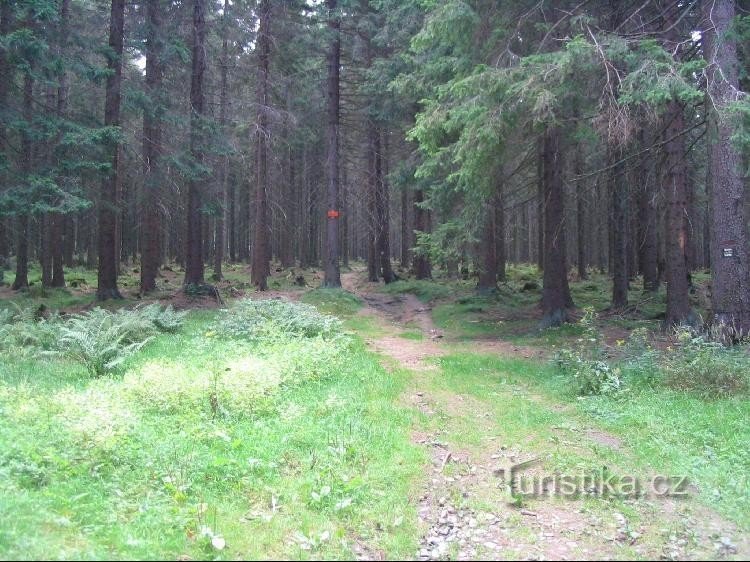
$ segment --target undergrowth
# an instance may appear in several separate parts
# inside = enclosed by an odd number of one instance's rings
[[[632,331],[627,341],[618,341],[615,349],[607,349],[595,324],[595,313],[589,308],[579,323],[583,331],[575,346],[563,348],[556,357],[558,367],[571,383],[579,395],[609,394],[621,391],[631,384],[638,384],[652,387],[659,386],[696,393],[707,399],[745,394],[750,386],[750,359],[744,345],[727,346],[713,337],[711,332],[702,332],[687,326],[675,328],[671,338],[672,344],[660,351],[651,344],[652,336],[646,328],[638,328]]]
[[[354,558],[359,547],[400,559],[411,556],[417,547],[416,511],[409,499],[424,462],[423,453],[410,443],[411,414],[397,402],[408,379],[386,372],[358,339],[342,333],[334,320],[301,304],[243,303],[225,312],[193,311],[179,330],[155,333],[149,343],[120,363],[121,376],[92,378],[65,356],[9,355],[0,365],[0,556],[4,558],[168,559],[265,558]],[[252,320],[250,330],[240,329],[243,322]]]
[[[156,303],[131,309],[120,309],[114,312],[99,308],[86,312],[65,316],[54,314],[41,317],[35,309],[17,307],[0,311],[0,350],[10,355],[36,357],[65,356],[83,365],[92,377],[114,372],[129,357],[146,345],[156,333],[177,331],[181,325],[186,313],[176,311],[170,306],[163,308]]]

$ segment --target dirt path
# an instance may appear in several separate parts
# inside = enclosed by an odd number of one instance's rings
[[[358,295],[366,304],[360,313],[373,317],[386,335],[368,338],[368,344],[394,365],[412,370],[414,383],[404,400],[419,413],[423,421],[414,431],[413,440],[427,449],[431,461],[418,502],[418,512],[423,533],[416,556],[418,560],[467,559],[671,559],[748,558],[750,545],[736,527],[692,500],[579,498],[575,499],[543,498],[527,505],[509,492],[508,466],[539,457],[541,460],[523,474],[542,476],[548,452],[506,443],[502,431],[490,413],[503,398],[495,395],[491,401],[452,392],[441,385],[436,358],[458,350],[523,357],[544,356],[544,351],[503,342],[452,342],[434,325],[429,308],[412,295],[388,295],[377,292],[377,286],[366,282],[361,272],[343,274],[343,288]],[[578,432],[569,446],[586,450],[607,447],[627,456],[620,439],[595,427]],[[537,396],[528,396],[527,409],[565,410],[564,406]],[[471,447],[462,440],[463,427],[482,435],[483,444]],[[421,339],[406,339],[403,335],[416,329],[422,332]]]

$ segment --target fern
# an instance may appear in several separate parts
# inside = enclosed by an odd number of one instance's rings
[[[37,319],[34,308],[22,308],[15,305],[15,309],[0,309],[0,351],[39,356],[50,355],[63,355],[83,364],[92,376],[99,376],[116,370],[126,358],[139,350],[159,332],[176,332],[182,324],[187,313],[174,311],[171,306],[163,308],[157,303],[128,310],[124,308],[112,313],[98,307],[90,312],[73,315],[63,319],[57,315]]]
[[[174,333],[180,329],[188,312],[186,311],[175,311],[171,304],[164,308],[155,303],[144,306],[134,309],[139,315],[150,322],[159,332]]]
[[[308,338],[321,337],[325,339],[331,339],[341,334],[342,323],[338,318],[320,313],[314,306],[302,303],[271,299],[265,300],[255,300],[247,299],[239,302],[225,314],[215,326],[215,331],[234,337],[253,341],[295,338]]]
[[[60,328],[58,347],[60,353],[84,365],[90,374],[97,377],[113,372],[130,356],[138,351],[152,339],[152,330],[144,330],[143,319],[127,311],[109,312],[100,308],[96,308],[88,313],[71,316]]]
[[[16,310],[6,309],[0,310],[0,350],[25,355],[32,355],[39,352],[52,349],[57,338],[57,329],[60,322],[59,316],[53,315],[48,318],[37,319],[35,308],[22,308],[12,303]]]

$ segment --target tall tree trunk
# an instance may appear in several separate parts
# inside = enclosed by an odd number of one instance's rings
[[[390,258],[390,210],[389,187],[387,177],[387,136],[381,141],[380,129],[376,127],[374,132],[375,148],[375,169],[376,201],[377,255],[379,272],[386,284],[391,283],[396,279],[392,269]]]
[[[734,100],[739,87],[737,45],[731,32],[735,11],[734,0],[717,0],[703,3],[706,27],[703,33],[704,49],[708,63],[707,104],[709,111],[709,153],[711,217],[710,250],[710,262],[712,270],[712,303],[713,323],[733,338],[750,335],[750,242],[748,236],[741,154],[732,141],[733,127],[726,109]]]
[[[413,205],[414,211],[414,229],[416,232],[429,233],[431,229],[429,211],[422,207],[424,200],[424,194],[421,189],[417,189],[414,193]],[[415,253],[413,257],[413,266],[415,277],[420,280],[430,279],[432,276],[430,259],[420,247]]]
[[[4,45],[0,44],[0,108],[7,108],[8,92],[9,86],[13,80],[11,67],[8,60],[8,55]],[[10,253],[10,222],[0,218],[0,229],[2,233],[0,243],[0,285],[2,285],[4,277],[4,271],[7,266],[7,259]],[[13,15],[13,7],[10,2],[0,2],[0,36],[4,37],[11,31]],[[7,159],[7,149],[5,120],[0,118],[0,153]],[[7,179],[6,173],[3,169],[0,173],[0,182],[5,183]]]
[[[559,126],[549,126],[543,136],[543,163],[544,253],[544,272],[542,302],[543,317],[540,326],[544,328],[561,325],[569,320],[567,309],[573,305],[568,283],[566,265],[564,211],[564,186],[563,182],[564,156],[561,147],[561,131]]]
[[[51,226],[52,218],[51,214],[46,213],[39,216],[37,223],[40,232],[40,242],[38,250],[38,256],[40,261],[41,271],[41,284],[44,289],[52,287],[52,257],[50,249],[53,243]]]
[[[287,175],[282,182],[281,194],[282,198],[280,205],[283,210],[283,216],[280,222],[279,233],[280,255],[281,267],[287,269],[294,266],[294,249],[293,245],[294,235],[294,228],[297,224],[294,200],[296,180],[296,166],[293,139],[293,129],[288,120],[285,126],[286,158],[286,169]],[[287,88],[286,96],[287,112],[291,115],[293,108],[291,90]]]
[[[203,130],[205,126],[203,122],[205,97],[203,92],[206,63],[205,59],[206,55],[205,47],[206,29],[205,16],[206,0],[193,0],[192,53],[191,88],[190,94],[191,110],[190,137],[190,153],[196,168],[188,182],[186,243],[185,248],[185,285],[204,285],[203,236],[203,220],[202,201],[205,189],[206,180],[201,169],[204,163],[204,145],[205,141]]]
[[[608,205],[606,182],[602,180],[601,175],[598,175],[596,180],[597,206],[597,242],[598,247],[597,260],[599,272],[603,274],[606,270],[609,262],[608,253],[609,246],[607,232]]]
[[[658,225],[656,180],[652,150],[647,150],[643,155],[639,163],[639,175],[641,179],[638,191],[639,253],[640,271],[643,277],[643,292],[654,292],[659,290],[658,261],[658,239],[657,235]],[[643,133],[640,137],[640,146],[643,151],[647,148],[645,136]],[[648,145],[652,144],[649,137]]]
[[[267,290],[267,278],[270,273],[269,257],[270,233],[268,213],[269,176],[268,165],[268,143],[269,129],[268,114],[270,101],[269,90],[270,34],[270,0],[261,0],[259,7],[259,27],[257,44],[258,64],[256,131],[256,176],[254,236],[251,272],[252,281],[261,292]]]
[[[586,249],[586,222],[585,199],[581,185],[577,183],[576,201],[577,223],[577,263],[579,279],[584,280],[588,279]]]
[[[234,182],[229,181],[229,176],[227,172],[228,198],[229,202],[228,215],[228,229],[227,233],[228,237],[229,255],[230,262],[234,263],[238,260],[237,251],[237,222],[236,217],[237,207],[236,200],[237,192],[234,186]]]
[[[306,144],[302,145],[302,174],[297,201],[300,209],[300,222],[298,230],[298,239],[297,243],[299,250],[299,264],[302,269],[306,268],[310,265],[310,261],[308,248],[309,242],[308,238],[310,217],[310,201],[308,148]]]
[[[629,287],[628,272],[627,234],[628,208],[629,195],[625,174],[625,166],[622,162],[624,152],[619,148],[612,148],[610,160],[614,160],[615,164],[611,171],[610,182],[612,209],[612,253],[611,257],[613,282],[612,309],[624,309],[628,303],[628,291]]]
[[[368,122],[368,137],[367,150],[368,172],[368,190],[366,203],[367,207],[366,211],[367,221],[366,227],[367,231],[367,258],[368,282],[378,282],[380,273],[378,265],[378,235],[379,231],[378,216],[378,187],[379,177],[377,155],[377,149],[378,143],[376,130],[372,122]]]
[[[666,209],[664,231],[665,255],[665,278],[667,285],[667,299],[665,319],[665,329],[685,323],[692,324],[697,320],[689,303],[689,284],[687,262],[687,209],[688,201],[687,164],[685,156],[684,119],[684,109],[678,99],[673,99],[666,106],[665,119],[666,125],[664,150],[665,154],[663,187]],[[669,30],[666,37],[667,47],[679,54],[682,37],[676,27],[676,11],[668,11],[664,21]]]
[[[7,262],[10,252],[10,246],[8,238],[8,224],[6,220],[0,218],[0,286],[4,286],[4,274],[7,267]]]
[[[341,48],[340,29],[340,17],[338,13],[337,0],[325,0],[329,12],[328,21],[328,30],[331,35],[327,60],[328,71],[327,86],[327,155],[326,160],[328,176],[327,205],[326,256],[324,286],[329,287],[341,287],[339,263],[339,236],[338,232],[339,216],[338,204],[339,194],[339,130],[340,108],[340,52]]]
[[[576,184],[576,225],[577,235],[576,239],[577,247],[577,265],[579,280],[586,280],[588,277],[587,266],[586,215],[584,190],[584,186],[579,180]],[[583,173],[583,169],[581,162],[581,151],[579,147],[576,152],[574,172],[577,176]]]
[[[160,190],[164,179],[160,160],[162,148],[161,142],[163,94],[163,79],[162,56],[163,47],[162,26],[162,0],[153,0],[147,3],[146,74],[145,80],[146,92],[150,100],[149,106],[145,109],[143,117],[143,168],[144,178],[143,191],[141,199],[140,227],[141,269],[140,289],[143,294],[156,290],[156,279],[160,265],[162,216]]]
[[[400,251],[400,265],[402,269],[408,269],[410,264],[411,231],[409,227],[409,193],[405,186],[401,186],[400,202],[401,210],[401,222],[400,226],[401,230]]]
[[[341,188],[342,192],[341,199],[342,214],[341,223],[341,260],[344,267],[349,269],[350,261],[350,243],[351,231],[350,233],[351,224],[349,218],[350,213],[353,209],[351,202],[348,169],[345,160],[341,167]]]
[[[537,266],[540,271],[544,270],[545,256],[545,246],[544,237],[545,233],[544,220],[546,211],[544,207],[545,203],[544,166],[544,141],[540,138],[537,148],[537,242]]]
[[[498,281],[502,283],[506,282],[506,264],[507,260],[506,245],[506,227],[504,201],[503,187],[499,185],[496,202],[494,207],[495,219],[495,243],[496,247],[497,275]],[[517,215],[513,217],[517,220]]]
[[[480,260],[479,267],[478,283],[476,288],[479,293],[490,293],[496,291],[497,287],[497,265],[496,242],[496,222],[495,217],[496,197],[494,194],[484,207],[484,211],[480,228],[480,240],[477,248]]]
[[[666,263],[667,305],[665,321],[666,327],[687,323],[692,323],[695,319],[689,303],[689,288],[687,266],[687,226],[686,221],[687,199],[687,187],[684,137],[680,136],[684,127],[683,109],[679,101],[671,101],[668,105],[666,117],[669,121],[665,134],[668,141],[665,145],[666,156],[664,185],[666,206]]]
[[[65,232],[65,244],[63,250],[63,262],[66,267],[74,267],[74,251],[76,248],[76,236],[77,225],[82,222],[70,216],[66,215],[63,222],[63,228]],[[97,246],[97,238],[92,235],[87,238],[85,243],[79,243],[79,246],[87,252],[87,267],[94,268],[96,259],[95,250]],[[90,210],[87,214],[91,219],[89,225],[90,232],[96,230],[95,225],[96,221],[93,213]]]
[[[22,181],[28,182],[33,169],[33,141],[32,137],[33,115],[33,100],[34,80],[31,67],[25,74],[24,78],[23,101],[23,114],[25,126],[22,132],[21,151],[21,164],[20,169],[22,176]],[[16,290],[28,289],[29,284],[28,280],[29,238],[29,213],[24,211],[17,215],[17,223],[16,274],[11,289]]]
[[[531,234],[531,217],[532,207],[530,203],[522,204],[520,222],[521,222],[519,243],[520,243],[517,261],[522,263],[526,263],[530,262],[530,257],[532,253],[532,246],[533,240]]]
[[[249,263],[250,259],[250,242],[249,233],[250,229],[251,201],[250,193],[252,189],[251,183],[248,183],[247,188],[239,190],[238,203],[238,240],[237,259],[242,262]]]
[[[122,299],[117,284],[117,261],[118,256],[117,239],[118,193],[120,167],[120,148],[118,142],[110,142],[106,147],[111,168],[102,181],[98,215],[98,279],[97,300]],[[107,54],[107,66],[110,73],[107,78],[105,98],[105,126],[120,128],[120,111],[124,22],[125,0],[112,0],[111,5],[109,36],[109,50]]]
[[[215,225],[215,245],[213,271],[212,278],[217,281],[223,279],[222,267],[225,255],[227,235],[227,215],[230,205],[230,199],[228,175],[229,154],[221,154],[218,169],[219,174],[218,181],[219,197],[221,198]],[[222,20],[222,46],[220,64],[220,73],[219,126],[223,135],[228,135],[227,127],[228,123],[228,80],[229,60],[228,37],[231,5],[228,0],[224,0]]]
[[[71,244],[73,239],[69,240],[64,236],[65,215],[58,213],[53,213],[51,217],[50,231],[51,237],[51,245],[52,275],[51,286],[60,288],[66,286],[64,271],[64,248],[66,244]],[[59,56],[64,56],[67,50],[69,31],[70,0],[60,0],[59,23],[59,34],[57,47]],[[57,117],[61,122],[67,118],[68,95],[68,78],[64,63],[59,70],[56,106]]]

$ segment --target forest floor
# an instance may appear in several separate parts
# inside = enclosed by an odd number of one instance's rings
[[[93,380],[67,359],[18,356],[0,361],[0,558],[152,558],[479,559],[746,559],[750,554],[750,437],[747,426],[750,404],[744,396],[709,400],[687,393],[636,385],[619,395],[578,397],[552,361],[558,349],[579,342],[584,333],[578,325],[540,332],[536,331],[538,289],[525,289],[533,274],[520,267],[496,296],[475,296],[470,281],[369,283],[361,266],[343,273],[344,291],[318,289],[318,271],[276,271],[267,297],[306,302],[340,318],[355,341],[343,361],[329,365],[326,378],[301,378],[300,383],[275,391],[267,375],[296,365],[295,372],[318,371],[317,349],[298,345],[241,346],[214,333],[223,312],[205,300],[193,303],[168,288],[156,295],[161,302],[193,307],[182,333],[161,335],[125,363],[121,375]],[[608,313],[606,280],[597,278],[572,284],[576,303],[596,307],[598,325],[615,354],[634,327],[655,326],[663,295],[643,297],[635,292],[628,312]],[[16,303],[74,312],[93,308],[91,272],[80,270],[75,288],[46,294],[0,295]],[[226,300],[259,296],[244,282],[245,268],[233,267],[220,287]],[[208,383],[219,389],[228,414],[220,417],[208,407]],[[133,292],[137,270],[124,276],[128,307],[140,301]],[[685,496],[659,496],[667,483],[656,476],[667,475]],[[179,272],[166,270],[162,283],[179,287]],[[562,478],[569,478],[578,493],[560,493]],[[641,494],[624,492],[630,481],[639,482]],[[264,390],[258,396],[246,380],[257,380]],[[668,347],[669,339],[657,335],[654,344]],[[304,275],[306,287],[294,286],[298,274]],[[253,415],[233,415],[250,406]]]
[[[546,350],[499,340],[459,340],[434,326],[431,307],[409,293],[401,295],[383,294],[377,285],[366,283],[362,272],[344,273],[343,288],[359,296],[365,304],[359,314],[374,318],[384,334],[365,338],[369,345],[383,357],[386,368],[408,368],[412,374],[403,401],[419,412],[419,422],[412,435],[413,441],[427,450],[430,460],[419,498],[419,516],[422,533],[417,559],[491,559],[495,558],[555,560],[578,559],[704,559],[731,554],[743,558],[750,554],[750,543],[737,526],[691,498],[623,498],[592,495],[585,497],[527,497],[509,492],[509,482],[503,479],[511,465],[534,459],[533,466],[523,473],[532,482],[554,474],[572,474],[600,466],[605,474],[630,475],[649,483],[657,473],[639,463],[620,436],[614,435],[568,405],[550,399],[532,387],[518,383],[512,372],[502,373],[503,367],[518,367],[511,364],[500,365],[499,373],[466,371],[461,364],[464,357],[485,354],[487,361],[546,357]]]

